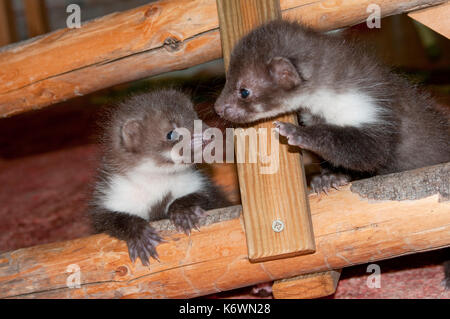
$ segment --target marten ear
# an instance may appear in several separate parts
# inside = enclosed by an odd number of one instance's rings
[[[126,150],[131,152],[135,152],[138,150],[141,143],[142,136],[141,132],[142,130],[142,126],[140,121],[135,119],[131,119],[126,121],[122,127],[121,132],[122,142]]]
[[[275,57],[270,60],[268,64],[269,72],[272,77],[276,83],[285,89],[291,89],[300,84],[301,80],[298,72],[293,64],[287,59],[283,57]]]

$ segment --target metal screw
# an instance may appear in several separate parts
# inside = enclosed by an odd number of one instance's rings
[[[282,221],[278,219],[276,220],[274,220],[272,224],[272,229],[276,232],[280,232],[284,230],[284,225],[283,221]]]

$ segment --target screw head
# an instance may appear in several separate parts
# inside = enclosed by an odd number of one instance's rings
[[[282,221],[278,219],[276,220],[274,220],[272,224],[272,229],[276,232],[280,232],[284,230],[284,226],[285,226],[283,222],[284,221]]]

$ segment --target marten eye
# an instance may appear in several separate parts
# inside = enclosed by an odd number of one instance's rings
[[[248,89],[242,88],[239,93],[240,93],[241,98],[245,99],[250,96],[250,92],[251,93]]]
[[[167,134],[166,139],[170,141],[174,141],[179,139],[179,133],[174,130],[173,130],[168,133]]]

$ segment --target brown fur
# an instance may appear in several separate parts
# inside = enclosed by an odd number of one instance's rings
[[[236,122],[252,122],[255,113],[277,115],[293,111],[280,108],[280,104],[286,97],[300,95],[311,92],[318,87],[331,89],[336,92],[342,92],[350,88],[364,92],[376,101],[381,111],[380,122],[360,127],[329,125],[320,117],[315,117],[311,126],[285,127],[294,139],[298,139],[298,145],[310,150],[324,158],[332,168],[365,174],[381,174],[405,170],[450,161],[450,136],[449,113],[441,112],[431,97],[381,65],[370,55],[357,45],[339,37],[319,34],[305,28],[297,23],[284,21],[274,21],[255,29],[238,43],[232,53],[225,86],[215,105],[216,112],[226,119]],[[244,100],[238,95],[242,88],[251,89],[252,95]],[[299,104],[296,110],[299,114],[306,111]],[[291,72],[287,64],[293,65]]]
[[[379,123],[358,127],[329,125],[322,117],[314,116],[309,124],[297,126],[285,123],[277,123],[281,133],[293,144],[316,153],[326,161],[322,173],[312,179],[311,186],[318,192],[347,183],[350,176],[358,177],[402,171],[450,161],[450,115],[448,111],[441,110],[429,94],[423,92],[379,63],[359,46],[339,37],[318,34],[294,22],[274,21],[255,29],[238,43],[232,53],[226,84],[215,105],[216,113],[233,122],[252,122],[256,114],[269,117],[293,111],[280,108],[280,103],[288,96],[295,96],[311,92],[318,87],[330,88],[336,92],[344,91],[350,88],[364,92],[375,100],[382,111]],[[250,89],[252,95],[244,99],[239,97],[241,88]],[[447,262],[445,284],[450,288],[450,268]],[[300,115],[306,110],[299,104],[296,110]],[[334,105],[329,105],[330,111]]]
[[[172,193],[165,194],[160,202],[155,204],[149,209],[147,219],[121,211],[110,211],[103,205],[101,200],[108,190],[108,184],[111,176],[125,174],[144,160],[149,159],[158,166],[169,168],[176,164],[162,154],[170,150],[176,142],[167,140],[167,134],[173,130],[174,126],[189,129],[193,134],[194,128],[194,120],[198,119],[190,99],[184,94],[175,90],[161,90],[135,96],[110,109],[103,124],[103,133],[101,141],[103,154],[101,166],[98,174],[98,178],[89,211],[94,228],[98,232],[103,232],[127,242],[130,256],[132,261],[139,257],[144,265],[148,265],[149,257],[158,258],[156,246],[163,240],[152,226],[147,222],[164,218],[170,218],[177,228],[188,233],[195,227],[204,211],[214,208],[228,206],[228,202],[221,190],[217,187],[203,174],[203,187],[201,191],[189,194],[180,198],[174,198]],[[186,170],[198,170],[193,164],[183,164]],[[177,174],[177,170],[168,174]]]

